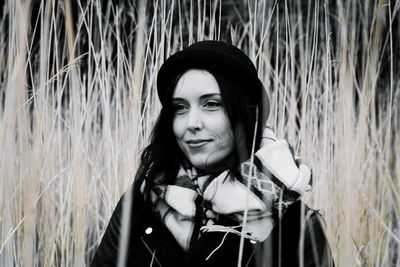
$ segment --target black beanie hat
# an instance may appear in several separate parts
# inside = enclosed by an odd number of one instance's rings
[[[257,103],[268,103],[267,108],[269,109],[268,97],[261,82],[258,77],[257,71],[254,65],[247,55],[243,51],[236,47],[227,43],[218,41],[202,41],[193,44],[169,57],[163,64],[158,72],[157,83],[157,88],[159,99],[163,105],[171,82],[175,80],[177,76],[186,70],[195,68],[207,70],[221,74],[238,84],[248,93],[252,102]]]

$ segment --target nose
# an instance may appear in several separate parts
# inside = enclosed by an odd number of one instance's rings
[[[192,108],[188,114],[187,127],[189,131],[194,132],[202,129],[203,127],[203,122],[201,117],[201,113],[199,110]]]

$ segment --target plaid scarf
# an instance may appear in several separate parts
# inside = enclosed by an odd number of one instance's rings
[[[244,162],[240,166],[240,173],[243,179],[237,179],[227,170],[223,171],[217,175],[199,175],[194,167],[181,166],[173,184],[164,184],[160,183],[162,175],[155,179],[155,184],[150,193],[154,211],[159,218],[166,226],[184,250],[188,252],[192,243],[198,239],[202,233],[215,231],[230,232],[238,234],[245,233],[244,237],[254,241],[262,242],[268,237],[274,225],[274,219],[283,214],[288,206],[298,199],[304,192],[310,190],[311,172],[307,165],[295,159],[285,140],[274,140],[270,144],[265,145],[257,152],[253,162],[249,160]],[[237,225],[223,225],[219,224],[221,217],[226,217]],[[246,224],[242,223],[247,210]]]

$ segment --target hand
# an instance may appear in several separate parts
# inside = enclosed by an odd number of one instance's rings
[[[301,195],[306,192],[311,190],[311,169],[299,159],[294,159],[293,150],[291,150],[287,141],[282,139],[278,140],[270,127],[267,125],[263,133],[261,147],[255,154],[265,168],[289,189],[295,191]]]

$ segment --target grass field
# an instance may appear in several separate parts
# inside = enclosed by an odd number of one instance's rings
[[[231,41],[245,51],[256,65],[271,101],[270,123],[279,137],[287,139],[313,168],[314,189],[302,199],[311,206],[320,210],[326,219],[327,232],[337,266],[400,266],[400,29],[399,0],[351,1],[340,0],[276,1],[161,0],[111,1],[6,0],[0,11],[0,266],[85,266],[89,263],[117,201],[133,180],[141,151],[146,144],[160,107],[155,90],[157,70],[168,55],[197,40],[212,39]]]

